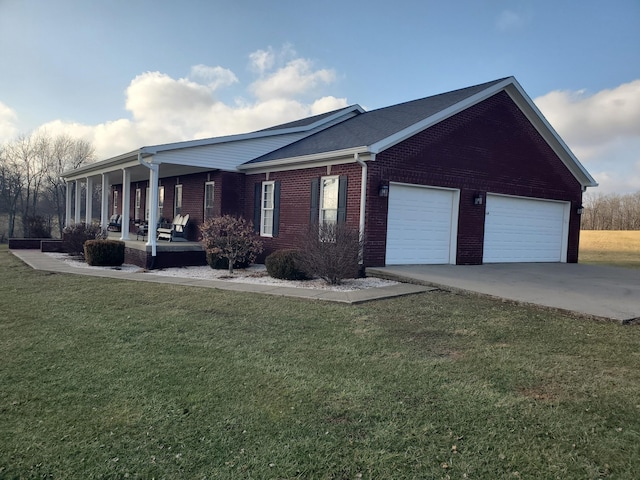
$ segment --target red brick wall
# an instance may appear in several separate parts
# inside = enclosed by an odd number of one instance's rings
[[[579,218],[575,211],[581,200],[581,187],[574,177],[507,95],[502,92],[450,118],[379,154],[372,166],[372,182],[388,181],[456,188],[460,189],[460,205],[458,231],[457,264],[481,264],[484,229],[484,206],[475,206],[473,200],[474,194],[487,192],[568,201],[572,202],[569,236],[568,262],[577,262]],[[368,211],[369,223],[366,234],[369,242],[366,259],[367,265],[384,265],[386,225],[386,199],[377,199],[384,207],[378,212]],[[374,200],[367,206],[374,207]]]
[[[175,185],[179,183],[182,184],[182,215],[189,214],[189,221],[187,229],[187,238],[194,241],[199,237],[198,226],[202,223],[204,215],[204,190],[206,181],[215,181],[214,200],[215,214],[236,213],[243,204],[242,194],[243,190],[244,174],[213,171],[174,177],[161,177],[159,183],[165,190],[165,197],[161,217],[170,221],[174,218],[174,207]],[[141,188],[141,203],[140,216],[144,219],[146,200],[146,191],[149,181],[131,182],[130,217],[133,221],[135,214],[135,192],[137,188]],[[120,213],[122,206],[122,185],[113,185],[113,189],[119,190],[119,203],[118,207]],[[228,198],[223,199],[223,191],[232,198],[239,198],[240,200],[234,202]]]
[[[274,251],[279,249],[296,247],[299,236],[305,232],[308,227],[310,219],[311,187],[311,179],[329,175],[347,175],[347,203],[346,212],[347,224],[355,228],[359,226],[360,185],[361,181],[361,168],[359,164],[334,165],[328,174],[326,166],[314,168],[270,173],[268,181],[281,181],[279,233],[277,237],[261,237],[264,243],[265,251],[262,258]],[[267,180],[266,174],[255,174],[246,176],[244,209],[246,218],[253,220],[254,216],[254,185]]]

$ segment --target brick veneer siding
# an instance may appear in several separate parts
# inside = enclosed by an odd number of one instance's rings
[[[311,183],[312,179],[330,175],[348,175],[347,189],[346,223],[354,228],[358,228],[359,220],[361,169],[360,164],[348,164],[331,166],[329,171],[327,166],[307,169],[271,172],[268,177],[268,181],[281,181],[279,234],[274,237],[260,237],[264,245],[264,250],[261,261],[269,254],[276,250],[286,248],[296,248],[300,237],[309,228],[311,200]],[[254,219],[254,187],[256,183],[260,183],[267,180],[266,174],[246,175],[245,184],[245,202],[244,209],[246,218]]]
[[[567,257],[568,262],[577,262],[580,219],[575,210],[581,202],[581,186],[557,156],[504,91],[378,154],[375,162],[371,162],[369,179],[371,187],[383,181],[436,186],[460,189],[457,264],[481,264],[483,253],[485,201],[482,206],[474,205],[473,197],[477,194],[495,193],[567,201],[571,201],[571,211]],[[367,207],[367,245],[365,260],[367,266],[385,265],[387,200],[370,194]]]
[[[164,187],[165,192],[163,208],[160,216],[170,222],[174,217],[175,185],[182,184],[182,215],[189,214],[189,221],[186,234],[187,239],[195,241],[199,238],[199,225],[204,221],[204,199],[205,183],[209,181],[215,182],[214,191],[214,216],[228,214],[237,215],[243,215],[244,197],[244,174],[232,172],[211,171],[174,177],[160,177],[159,185]],[[141,198],[140,217],[144,220],[146,205],[146,191],[149,181],[131,182],[130,218],[132,223],[135,219],[135,192],[137,188],[141,188]],[[119,191],[118,213],[121,213],[122,203],[122,184],[114,185],[112,189]],[[112,196],[110,210],[113,214]],[[131,226],[131,232],[135,233],[135,229]]]

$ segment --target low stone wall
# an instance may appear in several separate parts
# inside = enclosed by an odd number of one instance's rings
[[[52,252],[65,253],[63,246],[62,240],[54,240],[48,239],[50,240],[41,240],[41,252]]]
[[[44,240],[50,240],[52,239],[32,238],[9,238],[9,249],[13,249],[17,250],[22,249],[41,249],[41,242]]]
[[[152,257],[151,252],[138,249],[125,247],[125,263],[139,266],[148,270],[166,268],[188,266],[197,266],[206,265],[206,256],[204,251],[158,251],[156,257]]]

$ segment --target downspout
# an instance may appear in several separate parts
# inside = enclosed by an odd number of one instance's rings
[[[158,221],[157,214],[157,206],[158,202],[157,195],[155,197],[155,209],[153,206],[154,194],[153,196],[154,188],[150,181],[149,189],[152,197],[149,200],[149,216],[148,235],[149,241],[148,243],[151,247],[152,258],[154,262],[157,252],[157,245],[155,231],[155,227]],[[150,170],[151,176],[157,180],[159,171],[159,165],[143,161],[141,150],[138,154],[138,162]],[[157,193],[157,184],[155,190]]]
[[[366,200],[367,184],[368,168],[366,162],[360,159],[359,153],[354,153],[354,160],[361,165],[362,169],[361,184],[360,205],[359,230],[359,236],[361,244],[360,249],[360,258],[359,262],[360,268],[360,273],[364,276],[364,246],[365,224],[365,216]]]

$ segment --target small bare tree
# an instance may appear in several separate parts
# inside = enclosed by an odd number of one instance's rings
[[[263,248],[262,243],[254,233],[252,223],[241,217],[234,217],[229,215],[225,215],[220,217],[214,217],[207,220],[199,227],[202,235],[202,242],[207,253],[216,256],[228,259],[228,265],[229,273],[233,275],[233,270],[235,262],[246,263],[250,263],[254,262],[258,254],[262,252]]]

